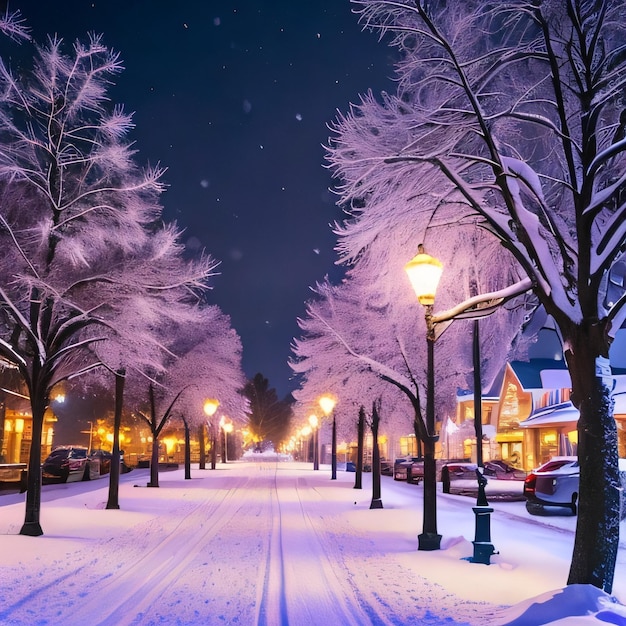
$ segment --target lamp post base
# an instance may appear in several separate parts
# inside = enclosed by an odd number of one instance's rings
[[[418,535],[418,550],[431,551],[440,549],[440,544],[442,536],[436,533],[426,532]]]
[[[370,506],[370,509],[381,509],[383,508],[383,504],[381,499],[372,499]]]

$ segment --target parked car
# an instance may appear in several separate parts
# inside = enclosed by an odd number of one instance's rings
[[[407,479],[408,469],[417,458],[397,458],[394,462],[394,469],[393,474],[394,480],[401,481],[406,481]]]
[[[98,449],[99,450],[94,450],[90,453],[89,458],[92,462],[97,462],[99,465],[99,475],[109,474],[111,470],[112,458],[112,453],[104,450]],[[122,449],[120,452],[120,473],[127,473],[132,469],[124,463],[124,453]]]
[[[526,501],[526,508],[529,513],[536,515],[543,513],[546,507],[557,507],[569,510],[573,516],[577,513],[577,507],[579,476],[579,466],[577,456],[554,457],[529,473],[525,479],[523,491]]]
[[[442,488],[444,493],[450,493],[451,482],[458,480],[467,480],[477,482],[477,464],[465,462],[449,462],[442,467],[441,478],[443,486]],[[501,480],[516,480],[523,481],[526,477],[526,472],[515,467],[500,459],[496,459],[483,462],[483,468],[482,475],[488,479]]]
[[[79,446],[61,446],[52,451],[50,455],[45,459],[42,465],[42,480],[43,484],[62,482],[77,482],[83,480],[89,480],[100,476],[100,464],[98,459],[91,459],[88,454],[88,448]]]
[[[99,469],[99,475],[109,474],[111,469],[111,463],[112,455],[110,452],[103,450],[100,449],[96,450],[92,450],[89,456],[90,461],[96,461]]]
[[[503,460],[499,459],[496,459],[484,462],[484,467],[483,476],[490,477],[500,480],[525,480],[527,473],[521,469],[517,468]]]
[[[551,459],[529,473],[524,484],[524,495],[526,499],[526,508],[529,513],[536,515],[544,513],[546,507],[566,509],[574,516],[577,512],[577,506],[579,483],[579,469],[578,458],[574,456],[559,456]],[[619,473],[622,490],[626,489],[626,459],[619,459]],[[626,501],[622,498],[620,504],[620,520],[626,519]]]
[[[393,476],[394,472],[394,463],[391,461],[385,460],[381,460],[380,465],[380,467],[381,475],[392,476]]]
[[[495,459],[483,462],[483,469],[482,473],[485,477],[500,480],[518,480],[523,481],[526,477],[526,472],[515,467],[500,459]],[[444,465],[445,470],[449,475],[452,480],[457,479],[476,480],[476,474],[477,464],[465,462],[450,462]]]
[[[401,481],[405,481],[418,485],[423,477],[423,460],[421,460],[416,457],[411,457],[409,458],[400,458],[395,460],[393,474],[394,480]]]

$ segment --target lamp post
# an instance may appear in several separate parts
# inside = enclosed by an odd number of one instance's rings
[[[223,415],[220,421],[220,426],[224,434],[224,447],[223,462],[226,463],[228,459],[227,448],[228,440],[227,435],[233,431],[233,425],[229,418]]]
[[[210,430],[211,444],[211,469],[216,469],[216,438],[214,425],[211,419],[216,412],[220,404],[217,399],[207,399],[204,403],[204,411],[209,419],[208,422]]]
[[[301,455],[303,458],[304,462],[309,462],[309,452],[311,448],[310,444],[309,437],[312,433],[313,429],[309,425],[305,425],[299,432],[301,437],[300,442]],[[307,439],[306,448],[306,454],[303,454],[302,449],[303,451],[303,439]]]
[[[312,430],[313,436],[313,470],[319,470],[319,457],[318,434],[318,419],[316,415],[313,414],[309,416],[309,423]]]
[[[325,416],[328,417],[331,413],[333,414],[332,429],[331,458],[331,480],[336,480],[337,476],[337,449],[336,426],[336,418],[333,410],[336,404],[336,400],[333,396],[326,394],[319,399],[319,404]]]
[[[427,332],[427,366],[426,439],[424,443],[424,467],[423,530],[418,537],[418,550],[440,550],[441,535],[437,534],[436,488],[436,467],[434,455],[437,438],[435,431],[434,392],[434,344],[436,339],[435,328],[433,321],[433,308],[436,291],[443,267],[441,262],[425,253],[422,244],[418,249],[418,254],[404,267],[420,304],[425,307],[425,317]]]
[[[427,437],[424,470],[424,532],[419,536],[421,549],[439,549],[440,537],[436,532],[436,477],[434,457],[434,445],[437,438],[434,434],[434,342],[454,319],[473,319],[474,402],[478,465],[482,465],[482,441],[481,386],[478,320],[492,314],[507,301],[532,289],[532,282],[528,277],[497,291],[474,296],[446,311],[433,315],[434,297],[442,269],[441,263],[424,253],[423,246],[419,245],[419,254],[405,266],[408,275],[419,301],[426,309],[428,352],[427,408],[426,425]],[[476,534],[474,543],[474,555],[469,561],[489,564],[489,558],[495,551],[490,538],[489,515],[494,510],[489,507],[485,494],[486,480],[480,470],[477,470],[478,490],[477,505],[473,508],[476,518]],[[435,330],[436,325],[441,325],[440,330]]]

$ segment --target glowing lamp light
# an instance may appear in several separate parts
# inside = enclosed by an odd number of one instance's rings
[[[317,428],[318,424],[318,419],[316,415],[313,414],[309,416],[308,420],[311,428],[313,429]]]
[[[15,432],[19,434],[23,433],[24,431],[24,426],[25,424],[24,419],[20,418],[16,418],[15,423]]]
[[[323,395],[319,400],[319,404],[323,412],[327,416],[331,414],[336,404],[336,399],[329,395]]]
[[[229,433],[233,432],[234,428],[234,426],[230,419],[225,416],[221,416],[223,417],[220,420],[220,426],[225,433]]]
[[[220,404],[218,400],[214,399],[207,399],[204,403],[204,411],[206,415],[210,417],[214,415],[218,408]]]
[[[405,269],[417,298],[421,305],[426,306],[432,306],[434,303],[436,291],[443,269],[443,264],[437,259],[425,253],[423,246],[420,244],[417,255],[405,265]]]

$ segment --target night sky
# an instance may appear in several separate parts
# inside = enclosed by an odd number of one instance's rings
[[[298,334],[296,318],[304,314],[304,303],[311,295],[309,287],[326,275],[339,277],[330,223],[343,217],[330,190],[331,176],[324,166],[324,147],[329,135],[327,124],[368,89],[392,91],[393,52],[372,33],[362,32],[348,0],[295,1],[291,0],[204,0],[165,2],[158,0],[58,0],[11,0],[8,7],[21,10],[37,42],[55,32],[69,44],[91,31],[104,34],[104,43],[119,52],[126,68],[110,92],[111,100],[135,112],[133,134],[140,164],[159,162],[168,168],[164,181],[170,186],[162,198],[167,220],[176,220],[185,231],[185,243],[190,250],[204,249],[222,262],[209,299],[229,315],[244,344],[244,369],[248,378],[261,371],[281,397],[295,388],[287,362],[292,338]]]

